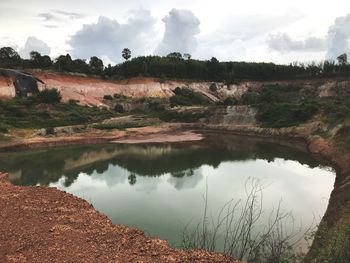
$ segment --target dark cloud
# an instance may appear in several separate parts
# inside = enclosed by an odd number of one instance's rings
[[[84,58],[87,59],[94,55],[107,58],[115,62],[122,61],[121,52],[123,48],[127,47],[131,50],[133,55],[145,54],[148,50],[148,43],[154,39],[153,35],[154,25],[156,21],[148,10],[140,9],[133,13],[126,23],[122,24],[115,20],[102,16],[98,20],[96,24],[85,24],[82,29],[75,33],[68,42],[71,47],[71,52],[74,57]]]
[[[165,31],[164,36],[162,41],[159,45],[155,52],[156,54],[165,55],[171,52],[191,53],[196,49],[197,45],[196,35],[200,33],[200,27],[199,29],[200,22],[198,18],[190,11],[186,10],[182,10],[172,9],[169,13],[163,20],[165,24]]]
[[[291,38],[288,34],[284,33],[277,33],[279,34],[271,35],[269,36],[268,43],[269,48],[283,53],[284,52],[296,51],[303,52],[312,52],[321,51],[325,50],[326,46],[326,42],[325,38],[310,37],[302,40],[296,40]]]
[[[43,55],[49,55],[51,51],[51,48],[43,41],[32,36],[30,37],[28,37],[23,48],[21,48],[19,52],[21,56],[25,58],[29,58],[29,55],[31,51],[36,51],[42,54]]]

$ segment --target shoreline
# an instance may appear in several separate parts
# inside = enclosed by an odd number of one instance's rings
[[[134,134],[127,134],[124,132],[113,134],[100,135],[84,136],[68,136],[46,137],[29,138],[14,142],[9,142],[0,144],[0,152],[40,149],[78,145],[90,145],[108,143],[124,143],[128,144],[137,143],[169,143],[199,141],[203,139],[201,135],[190,130],[185,130],[174,128],[175,129],[156,132],[147,132],[143,134],[142,131]]]
[[[295,127],[282,129],[271,129],[243,126],[229,127],[192,124],[181,124],[152,132],[152,129],[142,129],[138,132],[127,134],[123,132],[94,136],[61,136],[49,138],[32,138],[0,145],[0,152],[48,148],[75,145],[86,145],[104,143],[183,143],[203,140],[205,132],[212,133],[218,132],[253,137],[261,137],[292,143],[298,141],[303,143],[310,154],[329,163],[336,170],[336,179],[327,210],[322,220],[334,226],[341,220],[343,212],[335,210],[349,209],[346,206],[339,208],[338,189],[343,187],[343,183],[349,176],[350,166],[348,162],[350,155],[339,150],[331,141],[311,135],[312,131],[296,130]],[[36,212],[26,216],[30,217],[36,215],[41,218],[53,216],[60,217],[64,215],[67,208],[64,203],[57,207],[56,202],[64,200],[75,203],[77,207],[90,205],[88,218],[90,222],[78,227],[70,218],[78,218],[81,212],[73,207],[70,207],[72,213],[66,218],[69,222],[64,224],[64,229],[79,228],[78,242],[82,236],[86,237],[82,228],[89,227],[95,234],[101,231],[109,236],[118,232],[118,240],[122,238],[129,246],[133,239],[129,234],[121,237],[118,231],[125,233],[138,233],[140,240],[130,260],[144,260],[144,262],[238,262],[231,258],[218,253],[211,253],[200,250],[191,250],[187,251],[175,250],[169,247],[166,241],[145,237],[143,232],[126,226],[113,225],[107,217],[101,214],[84,200],[58,190],[42,186],[34,187],[14,186],[6,180],[6,175],[0,173],[0,199],[7,201],[3,205],[3,211],[10,206],[16,207],[17,211],[24,211],[34,199],[35,205],[28,207]],[[50,209],[56,209],[52,215],[45,215],[46,211],[37,212],[41,205],[46,206],[47,202],[46,198],[51,199],[51,194],[57,197],[50,204]],[[115,249],[110,252],[117,260],[105,262],[127,262],[124,257],[117,259],[124,252]],[[148,253],[143,250],[137,250],[150,243],[154,244],[152,252]],[[29,219],[21,218],[5,221],[11,225],[17,225],[16,221],[21,219],[25,225]],[[101,230],[99,225],[92,221],[96,220],[103,225],[110,225],[107,229]],[[101,249],[101,243],[109,241],[102,238],[94,245]],[[0,262],[2,256],[9,254],[0,247]],[[16,198],[25,192],[30,192],[24,199]],[[51,261],[42,253],[42,263]],[[55,240],[55,236],[54,240],[59,241],[55,246],[64,247],[64,241]],[[71,255],[65,257],[70,263],[76,255]],[[49,238],[51,234],[52,223],[47,233],[45,238]],[[310,250],[313,254],[317,247],[314,243]],[[41,230],[41,225],[36,225],[37,231],[42,232],[47,230]],[[57,226],[62,227],[60,222],[53,221]],[[30,257],[30,251],[27,251],[26,257]],[[21,261],[12,261],[7,258],[8,262],[23,262]],[[36,232],[26,234],[35,236]],[[12,196],[17,196],[14,200],[10,200]],[[31,241],[34,245],[38,240]],[[60,235],[66,234],[64,230]],[[71,236],[72,240],[78,238]],[[6,239],[2,241],[7,245]],[[13,217],[10,213],[7,217]],[[2,227],[0,231],[6,231]],[[331,206],[338,204],[335,208]],[[92,256],[96,256],[93,251]],[[37,200],[38,196],[42,199]],[[80,245],[85,246],[85,243]]]

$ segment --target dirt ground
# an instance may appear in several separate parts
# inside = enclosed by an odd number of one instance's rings
[[[142,231],[121,225],[114,225],[106,216],[99,213],[87,202],[70,194],[49,187],[22,187],[14,186],[8,182],[6,174],[0,174],[0,262],[115,262],[199,262],[239,262],[225,255],[198,250],[175,250],[169,247],[166,241],[155,238],[147,238]]]

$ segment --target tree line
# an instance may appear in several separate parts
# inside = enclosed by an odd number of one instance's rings
[[[220,81],[230,84],[238,82],[242,80],[277,80],[343,76],[348,76],[350,72],[350,64],[348,63],[346,54],[340,55],[336,61],[330,60],[326,60],[322,62],[300,63],[295,62],[288,65],[282,65],[271,63],[241,62],[220,62],[214,57],[209,60],[202,60],[192,59],[190,54],[182,54],[178,52],[171,53],[166,56],[140,56],[131,59],[131,51],[126,48],[121,52],[125,62],[113,66],[109,64],[105,66],[100,58],[95,56],[91,57],[89,61],[81,59],[73,59],[69,54],[61,55],[53,60],[48,55],[42,55],[38,52],[32,51],[29,59],[23,59],[12,47],[4,47],[0,49],[0,67],[5,68],[32,69],[52,70],[60,72],[82,73],[88,75],[93,75],[108,79],[121,79],[135,77],[154,77],[162,79],[169,78],[214,81]]]

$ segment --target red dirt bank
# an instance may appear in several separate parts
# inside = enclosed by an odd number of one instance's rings
[[[155,238],[149,238],[141,231],[121,225],[115,225],[105,216],[99,213],[89,204],[85,201],[72,195],[53,188],[43,187],[15,187],[6,180],[7,174],[0,174],[0,220],[1,224],[0,231],[0,262],[127,262],[228,262],[239,263],[232,258],[221,254],[211,253],[201,250],[175,250],[169,247],[166,241]]]

